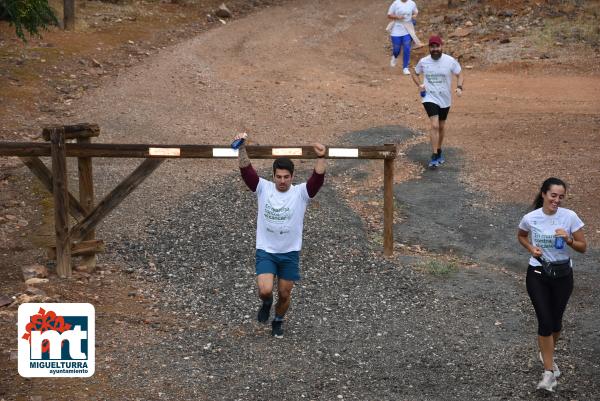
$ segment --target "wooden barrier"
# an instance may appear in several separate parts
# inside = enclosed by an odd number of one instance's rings
[[[49,256],[56,259],[58,276],[63,277],[71,276],[71,256],[83,256],[84,263],[93,269],[95,265],[95,253],[104,251],[104,243],[95,239],[95,227],[168,158],[237,158],[237,150],[213,145],[119,144],[105,144],[91,143],[91,139],[100,133],[98,126],[93,124],[79,124],[68,126],[55,126],[44,128],[43,137],[51,143],[29,142],[0,142],[0,156],[19,156],[23,162],[52,194],[54,199],[56,244],[49,252]],[[383,239],[384,255],[389,256],[393,255],[393,223],[394,201],[393,195],[394,161],[397,153],[395,145],[343,147],[327,147],[326,159],[384,159],[384,228]],[[146,159],[94,207],[92,157],[123,158],[141,158]],[[249,145],[245,147],[250,159],[273,159],[279,157],[288,157],[294,159],[317,159],[312,146],[297,146],[289,147]],[[79,199],[75,198],[68,190],[66,157],[78,157]],[[52,167],[50,171],[38,157],[52,157]],[[75,226],[69,229],[69,214],[78,222]],[[66,143],[65,140],[76,140],[76,143]]]
[[[220,147],[213,145],[176,145],[154,144],[131,144],[67,143],[66,148],[66,157],[138,158],[237,158],[237,153],[230,148]],[[328,152],[333,151],[327,158],[334,159],[394,159],[396,155],[395,145],[384,145],[382,146],[343,147],[328,148]],[[293,159],[313,159],[317,157],[312,146],[283,147],[250,145],[246,147],[250,159],[272,159],[283,156]],[[40,157],[51,156],[51,144],[35,142],[0,142],[0,156]]]

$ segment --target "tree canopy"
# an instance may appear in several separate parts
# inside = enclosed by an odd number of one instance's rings
[[[6,20],[15,27],[16,35],[24,41],[26,41],[25,32],[34,35],[40,36],[39,29],[46,29],[51,25],[58,25],[58,21],[54,11],[49,5],[47,0],[0,0],[0,19]]]

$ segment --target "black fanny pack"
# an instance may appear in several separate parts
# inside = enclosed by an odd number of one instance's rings
[[[535,258],[540,262],[541,266],[541,272],[546,276],[550,278],[559,278],[567,276],[571,274],[572,270],[571,266],[570,259],[563,260],[550,262],[541,257]]]

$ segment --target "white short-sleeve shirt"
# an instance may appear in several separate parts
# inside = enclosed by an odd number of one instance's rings
[[[304,217],[307,206],[310,200],[305,183],[293,185],[285,192],[279,192],[273,182],[260,178],[256,191],[258,202],[256,248],[271,253],[283,253],[301,250]]]
[[[390,6],[388,10],[388,15],[402,16],[404,22],[410,22],[412,19],[412,15],[415,11],[419,12],[418,11],[416,4],[413,0],[407,0],[405,3],[400,0],[395,0]],[[390,36],[404,36],[409,34],[405,27],[398,21],[394,21],[391,32],[390,31]]]
[[[420,60],[415,68],[417,74],[424,74],[424,81],[426,94],[422,101],[423,103],[428,102],[435,103],[441,108],[446,108],[451,106],[451,92],[452,76],[461,73],[461,67],[457,60],[443,52],[439,60],[435,60],[430,56],[425,57]]]
[[[562,249],[555,249],[555,231],[559,228],[563,229],[571,236],[575,232],[581,229],[585,225],[573,210],[562,208],[558,208],[556,213],[552,215],[548,215],[543,212],[542,207],[525,215],[522,219],[519,225],[519,229],[530,232],[532,245],[541,248],[543,258],[549,261],[565,260],[569,258],[570,253],[567,245]],[[528,263],[532,266],[540,266],[540,264],[535,258],[531,257]]]

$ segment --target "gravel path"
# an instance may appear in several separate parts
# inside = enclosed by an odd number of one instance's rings
[[[461,174],[489,179],[481,187],[504,193],[492,179],[529,166],[531,150],[524,154],[520,127],[540,125],[539,110],[523,111],[540,98],[558,99],[547,112],[575,113],[582,106],[563,95],[589,84],[588,76],[572,80],[541,76],[497,75],[475,71],[469,74],[470,89],[454,109],[449,147],[459,143],[468,153],[448,148],[448,162],[441,168],[395,186],[402,221],[395,227],[398,241],[422,246],[434,253],[452,253],[460,267],[447,275],[433,275],[429,271],[434,255],[402,255],[383,260],[379,245],[367,236],[361,219],[334,189],[349,169],[358,183],[367,176],[356,162],[339,162],[329,168],[328,182],[307,212],[302,264],[305,280],[295,289],[284,340],[271,339],[268,327],[255,323],[257,300],[253,274],[255,199],[242,185],[233,161],[167,161],[99,227],[98,236],[109,242],[107,260],[137,279],[140,302],[152,301],[141,314],[110,300],[99,305],[97,374],[85,382],[86,392],[73,382],[19,381],[21,386],[39,387],[41,395],[58,386],[57,399],[106,400],[412,400],[529,400],[542,398],[532,392],[542,369],[536,358],[535,317],[525,291],[521,263],[525,259],[514,241],[514,228],[526,205],[500,203],[470,190]],[[383,9],[378,3],[350,0],[321,2],[311,1],[267,9],[251,18],[239,20],[160,52],[77,102],[73,117],[101,124],[101,142],[227,143],[233,131],[248,130],[260,144],[299,144],[317,140],[330,144],[403,142],[417,134],[392,123],[425,129],[427,124],[413,85],[388,66],[384,23],[373,23]],[[565,316],[564,340],[559,344],[558,361],[564,373],[555,400],[600,400],[598,376],[600,353],[598,254],[595,250],[578,259],[576,289]],[[99,197],[136,166],[140,161],[99,160],[95,166]],[[493,162],[500,165],[508,148],[516,160],[493,174],[465,166],[483,152],[497,152]],[[426,144],[418,144],[407,153],[410,160],[423,164],[428,153]],[[502,131],[509,139],[489,135],[490,142],[482,146],[482,133]],[[509,131],[506,116],[519,112],[520,118]],[[93,277],[101,296],[106,274]],[[557,139],[538,129],[535,133],[553,145]],[[309,164],[301,165],[298,177],[309,176]],[[499,98],[503,92],[520,96]]]
[[[237,174],[219,179],[182,200],[166,218],[148,222],[144,235],[109,245],[141,276],[162,290],[158,296],[163,307],[185,316],[190,328],[176,332],[163,332],[158,343],[143,353],[146,361],[166,361],[166,368],[160,372],[160,384],[169,383],[169,392],[162,392],[161,399],[229,399],[252,400],[276,399],[427,400],[530,400],[538,397],[532,392],[541,369],[535,357],[535,319],[523,285],[522,275],[484,267],[473,269],[464,266],[451,275],[435,276],[423,271],[429,259],[423,256],[406,256],[383,260],[366,237],[360,218],[326,185],[307,211],[302,264],[305,279],[296,287],[283,341],[270,338],[269,327],[254,322],[258,305],[253,275],[254,224],[256,211],[254,195],[245,189]],[[584,291],[589,282],[583,280],[565,320],[565,338],[558,355],[564,373],[557,399],[593,399],[600,391],[593,374],[598,369],[598,349],[592,340],[597,337],[597,325],[577,318],[590,310],[588,302],[599,303]],[[139,372],[114,378],[119,386],[130,386],[132,381],[149,379]],[[423,196],[430,189],[427,175],[414,196]],[[424,230],[419,238],[423,244],[436,238]],[[143,397],[156,397],[157,386],[150,386]],[[345,162],[332,166],[333,176],[344,166]],[[309,176],[309,170],[301,169],[297,177]]]

